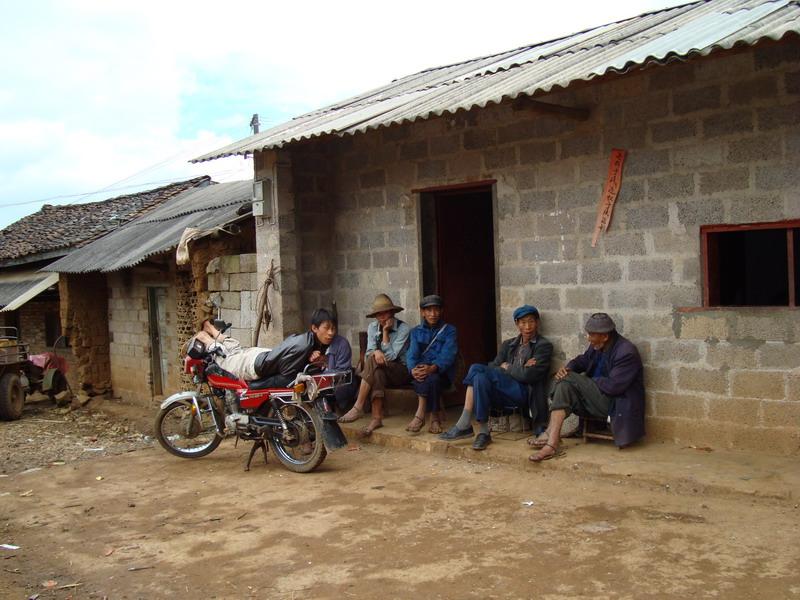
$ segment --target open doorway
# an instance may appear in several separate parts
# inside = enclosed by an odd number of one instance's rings
[[[423,295],[437,293],[443,297],[446,305],[444,319],[457,327],[459,348],[466,366],[475,363],[484,363],[494,358],[497,350],[495,266],[492,189],[491,184],[473,188],[422,192],[420,207]]]
[[[149,332],[151,355],[152,392],[153,396],[163,396],[168,370],[168,352],[166,346],[168,333],[166,313],[167,287],[148,287],[148,298]]]

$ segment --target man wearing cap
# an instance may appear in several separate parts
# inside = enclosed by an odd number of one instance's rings
[[[406,366],[406,354],[408,349],[410,328],[407,324],[394,316],[405,309],[395,305],[386,294],[379,294],[374,300],[371,311],[366,317],[375,319],[368,326],[364,368],[361,374],[361,381],[356,402],[352,409],[338,420],[342,423],[349,423],[357,420],[364,414],[363,410],[367,400],[371,395],[372,418],[368,425],[361,430],[361,435],[368,436],[376,429],[382,427],[383,405],[386,387],[393,387],[405,384],[410,376]]]
[[[540,450],[528,458],[534,462],[548,460],[557,454],[562,423],[567,416],[574,412],[580,416],[605,420],[610,420],[616,446],[624,447],[636,441],[644,435],[644,398],[643,365],[637,349],[632,343],[617,332],[614,322],[607,313],[595,313],[588,320],[585,327],[587,340],[589,345],[583,354],[573,359],[556,373],[550,408],[550,421],[547,431],[531,443]]]
[[[425,424],[427,412],[432,414],[429,432],[436,434],[442,433],[441,424],[444,420],[444,412],[440,403],[441,392],[449,387],[454,378],[457,349],[457,336],[455,327],[442,321],[444,307],[442,298],[437,295],[427,295],[420,301],[420,309],[422,322],[411,330],[409,347],[407,355],[407,366],[412,376],[414,389],[418,398],[418,408],[406,430],[412,433],[418,433]]]
[[[545,382],[549,372],[553,347],[551,342],[538,333],[540,321],[539,311],[534,306],[522,305],[514,311],[513,316],[519,335],[503,342],[495,359],[488,365],[476,364],[471,366],[463,382],[467,387],[463,412],[457,423],[439,438],[448,441],[473,436],[471,421],[473,415],[479,426],[479,432],[475,438],[472,446],[474,450],[483,450],[492,442],[488,424],[490,409],[504,409],[511,407],[520,409],[522,414],[531,418],[535,426],[544,423],[547,417]]]

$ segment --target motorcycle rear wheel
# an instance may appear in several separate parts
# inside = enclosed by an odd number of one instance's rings
[[[316,411],[304,405],[291,405],[294,412],[293,418],[287,420],[287,424],[292,432],[301,434],[301,439],[294,443],[286,443],[278,431],[270,437],[269,442],[273,452],[283,466],[293,472],[302,473],[310,472],[317,468],[324,460],[327,454],[322,437],[322,419]]]
[[[156,437],[163,448],[172,454],[182,458],[199,458],[207,455],[214,451],[222,441],[222,437],[218,435],[214,419],[210,411],[201,411],[200,422],[192,424],[192,403],[175,402],[160,410],[156,417],[154,429]]]

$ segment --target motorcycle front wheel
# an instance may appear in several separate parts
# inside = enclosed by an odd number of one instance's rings
[[[201,410],[199,418],[193,414],[193,403],[175,402],[160,410],[156,417],[154,429],[156,437],[163,448],[172,454],[184,458],[199,458],[207,455],[217,448],[223,439],[218,435],[215,422],[210,410]]]
[[[304,405],[290,404],[281,407],[282,415],[289,429],[288,435],[277,427],[270,437],[269,442],[275,455],[284,467],[294,472],[301,473],[311,472],[323,462],[327,454],[322,437],[322,419],[315,410]]]

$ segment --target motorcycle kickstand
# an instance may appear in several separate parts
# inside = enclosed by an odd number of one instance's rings
[[[255,454],[259,448],[262,450],[264,458],[265,464],[268,464],[267,449],[266,441],[262,439],[254,441],[253,445],[250,450],[249,454],[244,471],[248,472],[250,469],[251,462]]]

